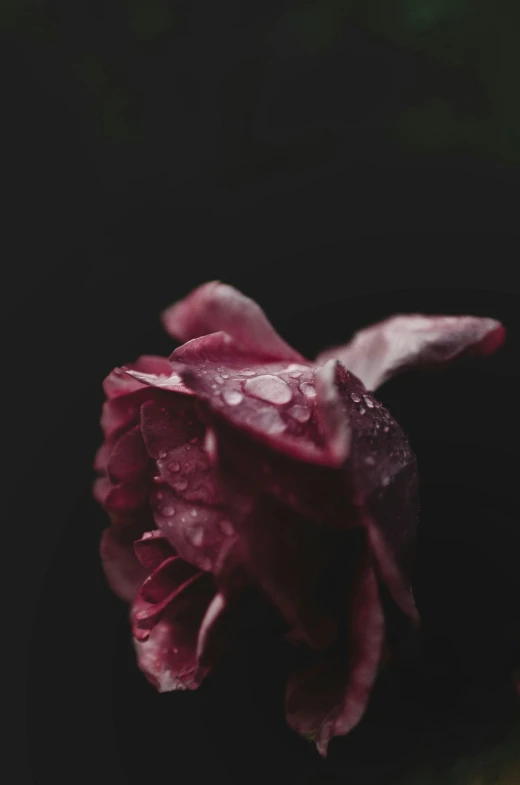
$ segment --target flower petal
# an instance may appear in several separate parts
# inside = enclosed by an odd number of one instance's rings
[[[160,692],[189,689],[195,689],[207,673],[207,668],[200,668],[197,663],[196,652],[198,633],[203,618],[214,594],[214,586],[208,575],[185,585],[181,593],[170,603],[145,640],[134,640],[138,664],[149,680]]]
[[[142,537],[134,542],[134,552],[138,560],[148,571],[154,570],[158,567],[167,559],[175,555],[175,552],[166,538],[158,529],[144,533]]]
[[[197,417],[192,399],[172,396],[160,404],[152,400],[142,405],[141,412],[141,425],[143,437],[149,454],[155,461],[160,477],[183,498],[189,501],[207,504],[218,504],[220,500],[219,490],[215,482],[209,456],[204,447],[205,428]]]
[[[140,564],[134,553],[133,546],[135,540],[140,537],[141,532],[135,527],[110,527],[103,532],[100,547],[100,553],[104,570],[109,585],[116,595],[128,602],[132,602],[148,573],[147,569]]]
[[[327,447],[316,416],[316,391],[312,366],[303,364],[280,362],[262,362],[246,353],[226,333],[214,333],[191,341],[175,351],[171,358],[172,366],[191,390],[215,413],[222,419],[270,447],[273,451],[291,455],[300,460],[326,465],[337,464],[337,456],[332,455]]]
[[[224,331],[234,338],[239,345],[260,357],[298,362],[303,360],[302,356],[291,347],[278,335],[257,303],[230,286],[217,281],[213,281],[200,286],[187,296],[164,311],[162,319],[166,331],[175,338],[183,342],[218,331]]]
[[[384,619],[379,597],[376,578],[368,555],[360,565],[350,590],[350,611],[347,623],[348,645],[348,660],[343,662],[339,653],[325,656],[313,665],[293,674],[289,681],[286,696],[286,712],[289,725],[301,734],[314,740],[321,755],[326,758],[329,743],[334,736],[345,735],[359,722],[365,711],[377,673],[382,654],[384,639]]]
[[[105,379],[103,383],[103,388],[106,395],[109,399],[128,394],[140,388],[143,385],[135,379],[128,375],[127,371],[132,369],[138,372],[157,375],[162,377],[171,375],[171,370],[168,359],[163,357],[148,355],[143,355],[137,359],[135,363],[115,368]]]
[[[106,470],[111,479],[115,482],[130,482],[133,480],[138,480],[142,475],[146,473],[150,462],[149,457],[144,444],[139,425],[136,425],[128,431],[122,434],[117,440],[112,449],[106,466]]]
[[[470,316],[428,316],[412,314],[395,316],[359,331],[347,345],[327,350],[318,356],[317,361],[320,365],[333,357],[341,360],[350,372],[356,375],[365,385],[368,390],[374,390],[397,374],[412,367],[430,367],[444,364],[467,352],[485,355],[492,353],[501,346],[505,338],[505,329],[501,323],[493,319]]]
[[[156,525],[168,540],[175,551],[185,560],[206,571],[213,571],[220,553],[229,536],[234,532],[228,515],[219,508],[188,501],[177,494],[167,484],[160,484],[152,495],[151,504]]]

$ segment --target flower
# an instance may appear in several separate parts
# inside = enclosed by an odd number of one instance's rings
[[[263,603],[273,607],[283,622],[283,633],[294,650],[294,668],[287,683],[286,712],[289,726],[313,741],[325,757],[330,740],[351,730],[362,717],[387,646],[403,625],[419,623],[410,582],[418,511],[416,459],[401,428],[373,394],[388,379],[409,367],[440,366],[468,351],[484,355],[497,349],[506,337],[504,327],[493,319],[464,316],[399,315],[358,332],[346,346],[324,352],[314,362],[304,358],[277,334],[258,305],[228,285],[210,281],[164,312],[163,322],[168,334],[184,343],[168,358],[141,356],[134,365],[114,370],[106,380],[102,424],[105,440],[95,460],[99,477],[94,494],[113,519],[102,538],[101,555],[110,586],[131,605],[132,628],[139,666],[159,691],[197,688],[247,619],[254,619]]]

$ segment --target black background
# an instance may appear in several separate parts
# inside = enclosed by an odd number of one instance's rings
[[[9,723],[19,719],[24,743],[14,768],[19,782],[70,783],[202,782],[209,776],[231,783],[263,781],[314,782],[388,783],[417,756],[435,766],[492,743],[510,709],[506,693],[512,667],[518,660],[518,410],[519,392],[518,171],[467,155],[420,154],[393,143],[386,131],[386,118],[420,86],[425,63],[347,23],[332,52],[303,54],[278,32],[281,4],[252,4],[248,15],[237,2],[182,6],[183,25],[171,41],[143,42],[133,71],[119,3],[37,6],[35,29],[43,6],[50,39],[14,25],[2,30],[4,167],[3,258],[4,411],[8,506],[4,526],[16,543],[5,547],[8,616],[5,649],[14,659],[5,672],[16,697]],[[169,353],[173,347],[157,321],[160,310],[200,283],[215,278],[227,281],[257,300],[286,339],[308,356],[348,338],[356,328],[397,311],[471,313],[501,318],[510,333],[505,347],[494,358],[464,361],[440,376],[406,376],[387,385],[380,395],[407,432],[418,456],[422,486],[422,517],[415,589],[425,628],[420,665],[404,676],[401,696],[377,703],[351,738],[333,743],[327,764],[283,725],[283,656],[273,643],[252,640],[196,693],[157,696],[135,668],[124,606],[106,588],[96,550],[106,519],[91,498],[92,460],[100,439],[101,381],[111,368],[144,353]],[[145,96],[146,141],[108,140],[100,135],[94,110],[72,64],[75,50],[101,52]],[[279,43],[266,55],[259,50],[259,29]]]

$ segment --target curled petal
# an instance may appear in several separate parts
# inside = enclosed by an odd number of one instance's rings
[[[152,495],[151,504],[156,525],[168,540],[175,552],[187,561],[206,571],[214,571],[216,561],[224,545],[234,530],[228,515],[220,508],[188,501],[177,494],[166,484],[160,484]]]
[[[412,367],[430,367],[442,365],[467,352],[484,355],[490,354],[500,347],[505,339],[505,327],[495,319],[470,316],[428,316],[411,314],[395,316],[359,331],[348,344],[323,352],[316,360],[321,364],[332,358],[338,359],[363,382],[368,390],[374,390],[397,374]]]
[[[132,602],[147,575],[147,571],[139,562],[134,553],[133,546],[134,542],[140,535],[140,531],[135,527],[110,527],[103,532],[100,547],[100,553],[103,566],[109,585],[116,595],[128,602]]]
[[[188,611],[180,612],[176,609],[174,603],[165,612],[151,631],[146,640],[140,641],[134,638],[134,643],[139,667],[160,693],[176,690],[196,689],[207,673],[209,669],[198,667],[196,656],[198,629],[208,604],[211,600],[211,594],[208,590],[208,595],[194,597]]]
[[[142,537],[134,542],[134,551],[138,560],[148,571],[154,570],[158,567],[167,559],[175,555],[175,552],[166,538],[159,530],[154,530],[149,532],[145,532]]]
[[[167,332],[175,338],[183,342],[218,331],[226,332],[245,349],[259,357],[299,362],[303,360],[300,354],[293,349],[278,335],[257,303],[230,286],[214,280],[199,287],[186,297],[165,310],[162,316],[163,324]]]
[[[301,734],[315,741],[321,755],[326,758],[329,744],[334,736],[347,734],[361,719],[367,706],[371,690],[375,681],[382,653],[384,638],[384,619],[379,597],[376,578],[368,555],[357,572],[351,588],[349,604],[350,610],[347,622],[348,648],[348,659],[343,662],[339,653],[324,657],[311,666],[293,674],[289,681],[286,696],[286,712],[289,725]]]
[[[214,479],[209,457],[204,444],[205,429],[197,416],[191,398],[174,398],[161,404],[151,400],[141,407],[141,429],[148,453],[155,461],[160,477],[183,498],[189,501],[207,504],[218,504],[220,497],[219,491]]]
[[[173,368],[182,378],[185,384],[221,419],[269,447],[273,452],[288,454],[299,460],[325,465],[337,464],[338,458],[330,449],[324,438],[316,414],[317,391],[312,367],[306,364],[279,362],[262,362],[246,353],[225,333],[214,333],[191,341],[175,351],[171,358]]]
[[[106,465],[106,470],[108,474],[114,482],[128,482],[139,479],[147,470],[149,462],[149,457],[145,447],[139,426],[138,425],[124,433],[118,438],[113,447]]]
[[[171,369],[167,358],[155,356],[145,355],[138,358],[135,363],[119,368],[115,368],[106,378],[103,383],[104,391],[109,399],[126,395],[139,389],[143,384],[129,375],[127,371],[132,369],[138,372],[152,374],[162,376],[171,374]]]

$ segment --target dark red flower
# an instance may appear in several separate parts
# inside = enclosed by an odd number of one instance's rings
[[[388,613],[412,624],[419,622],[410,583],[418,508],[416,460],[404,433],[373,394],[379,385],[409,366],[439,366],[467,351],[486,355],[502,344],[506,331],[496,320],[466,316],[397,316],[359,332],[349,343],[309,361],[282,340],[257,304],[227,285],[211,281],[163,313],[167,333],[185,343],[168,358],[142,357],[133,365],[114,370],[105,381],[106,400],[101,418],[105,441],[96,458],[96,497],[113,518],[100,547],[110,587],[131,605],[131,619],[139,666],[160,691],[197,687],[253,609],[251,589],[275,607],[285,625],[285,637],[295,648],[295,666],[287,685],[286,708],[289,725],[315,742],[323,756],[332,737],[347,733],[362,717],[392,630]]]

